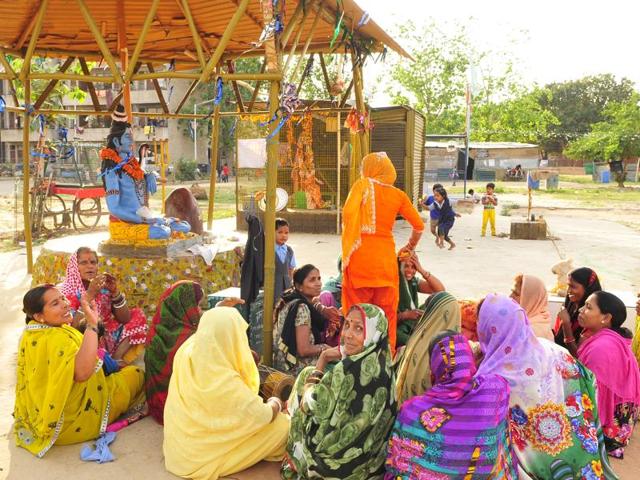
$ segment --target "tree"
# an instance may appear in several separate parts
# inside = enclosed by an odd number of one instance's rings
[[[471,134],[473,140],[482,141],[514,141],[539,144],[547,138],[552,127],[558,125],[559,121],[553,113],[541,107],[541,98],[552,95],[548,89],[536,87],[529,90],[523,89],[515,97],[498,102],[491,102],[481,103],[474,109],[472,119],[473,126]]]
[[[581,79],[557,83],[552,83],[546,86],[552,95],[539,98],[542,107],[549,110],[559,119],[560,123],[550,128],[550,136],[545,143],[545,150],[561,152],[568,143],[588,133],[592,125],[603,121],[605,117],[605,109],[612,102],[623,103],[629,101],[634,92],[633,82],[623,77],[619,82],[612,74],[602,74],[593,76],[588,76]]]
[[[627,102],[611,102],[603,110],[604,121],[593,124],[588,134],[570,143],[564,152],[569,158],[596,161],[617,161],[640,156],[640,94],[634,93]],[[624,187],[625,174],[624,167],[622,172],[616,172],[616,180],[620,187]]]

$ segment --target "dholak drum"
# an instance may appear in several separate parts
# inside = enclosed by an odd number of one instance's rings
[[[283,401],[287,401],[295,381],[295,377],[289,375],[267,366],[263,365],[259,365],[258,367],[260,378],[260,385],[259,394],[265,399],[272,397],[277,397]]]

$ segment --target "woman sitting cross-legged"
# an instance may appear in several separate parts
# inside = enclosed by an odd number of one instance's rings
[[[578,359],[595,374],[597,385],[597,406],[603,429],[606,448],[610,456],[623,458],[624,448],[628,443],[640,413],[640,373],[637,361],[631,350],[631,332],[622,326],[626,318],[626,308],[622,300],[609,292],[599,291],[590,295],[581,309],[578,318],[579,324],[583,327],[582,340],[578,348]]]
[[[291,416],[291,428],[281,472],[283,479],[306,479],[315,478],[356,480],[378,478],[382,476],[386,451],[386,442],[395,417],[395,396],[392,390],[394,381],[387,331],[387,321],[382,310],[378,307],[367,304],[354,305],[348,312],[342,332],[340,346],[323,351],[315,368],[309,367],[302,371],[297,379],[289,401],[289,409]],[[337,364],[329,369],[328,362],[337,360]]]
[[[501,375],[510,385],[510,430],[518,462],[519,478],[534,479],[618,479],[609,464],[604,445],[596,401],[595,378],[591,372],[555,343],[536,337],[529,324],[523,308],[505,295],[490,294],[482,301],[479,308],[478,335],[484,357],[478,368],[477,375]]]
[[[289,429],[289,417],[281,413],[283,406],[279,399],[271,398],[265,403],[258,394],[260,381],[257,366],[248,344],[246,331],[248,326],[236,308],[216,307],[204,313],[194,334],[182,344],[175,356],[164,412],[164,440],[163,447],[166,470],[178,476],[195,479],[215,479],[242,471],[263,460],[281,461]]]
[[[16,443],[38,457],[43,457],[54,444],[66,445],[88,441],[96,438],[105,431],[107,424],[115,420],[132,406],[144,402],[142,392],[144,373],[138,368],[130,366],[108,376],[104,372],[98,356],[98,316],[90,307],[87,292],[81,295],[80,304],[85,316],[86,326],[84,334],[70,326],[72,319],[70,306],[65,296],[53,285],[48,284],[32,288],[25,294],[23,302],[27,325],[21,338],[18,351],[16,393],[14,412]]]
[[[128,307],[126,297],[114,277],[106,273],[100,273],[98,269],[98,258],[96,252],[87,247],[81,247],[70,258],[67,266],[65,279],[60,286],[60,290],[67,298],[73,310],[79,312],[80,308],[79,297],[86,291],[90,303],[93,303],[105,328],[105,334],[101,340],[101,346],[116,360],[121,364],[130,364],[139,356],[144,347],[148,328],[145,316],[141,309]]]
[[[471,478],[476,480],[502,478],[515,480],[517,475],[509,431],[509,386],[502,377],[492,374],[477,376],[473,355],[465,337],[455,332],[445,331],[436,335],[430,343],[429,352],[433,387],[421,395],[415,396],[402,404],[389,443],[385,478],[389,480],[404,479],[417,479],[460,480]]]
[[[396,392],[399,404],[416,395],[421,395],[431,387],[431,378],[429,345],[434,336],[441,331],[447,330],[460,331],[461,325],[459,304],[453,296],[446,292],[439,292],[430,296],[424,304],[424,313],[418,322],[404,350],[399,352],[398,357]]]
[[[405,345],[412,333],[417,321],[422,317],[423,311],[419,306],[418,293],[429,294],[440,292],[446,289],[440,280],[422,267],[416,254],[414,252],[410,257],[399,263],[400,276],[399,293],[397,338],[396,342],[398,347]],[[421,275],[422,279],[417,276],[417,272]]]
[[[274,354],[274,367],[295,376],[306,366],[315,364],[321,353],[330,347],[325,343],[325,335],[327,320],[313,305],[314,299],[319,296],[322,284],[319,270],[315,266],[308,264],[295,270],[293,276],[293,288],[283,293],[274,310],[273,348]]]

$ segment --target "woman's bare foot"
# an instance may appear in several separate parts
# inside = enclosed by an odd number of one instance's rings
[[[449,246],[448,250],[451,250],[455,248],[456,246],[457,245],[453,242],[450,242],[450,246]]]

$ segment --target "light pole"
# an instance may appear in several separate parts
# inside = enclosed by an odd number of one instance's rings
[[[198,102],[194,104],[194,115],[193,123],[194,137],[194,160],[197,166],[197,119],[195,115],[197,115],[197,109],[198,105],[202,105],[216,101],[214,100],[216,99],[212,99],[201,102]]]

